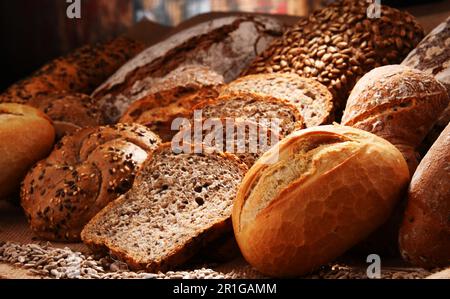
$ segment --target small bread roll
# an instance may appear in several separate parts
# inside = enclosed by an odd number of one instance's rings
[[[54,142],[55,134],[55,130],[50,120],[45,114],[34,108],[25,105],[9,103],[2,103],[0,106],[0,200],[19,192],[19,185],[28,170],[34,163],[43,158],[51,151]]]
[[[247,173],[240,187],[234,205],[232,217],[235,235],[242,254],[249,263],[266,275],[281,277],[302,275],[331,261],[362,240],[387,220],[395,205],[406,188],[409,178],[408,167],[400,151],[387,141],[370,133],[357,129],[343,126],[331,125],[317,127],[294,132],[262,156]]]

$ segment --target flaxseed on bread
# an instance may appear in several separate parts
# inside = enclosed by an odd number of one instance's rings
[[[260,74],[244,76],[226,85],[222,90],[221,95],[236,92],[250,92],[258,94],[277,98],[289,101],[295,105],[299,110],[304,120],[306,127],[310,127],[330,123],[334,120],[333,115],[333,99],[331,94],[324,85],[312,79],[301,77],[295,73],[275,74]]]
[[[94,215],[110,202],[131,188],[137,171],[150,153],[160,142],[159,137],[145,127],[137,124],[118,124],[113,126],[98,127],[81,129],[72,135],[65,136],[55,147],[49,157],[39,162],[29,171],[22,184],[21,191],[21,203],[32,229],[37,236],[50,240],[69,241],[77,241],[82,228]]]
[[[212,151],[205,151],[199,154],[191,153],[174,153],[169,142],[157,148],[146,162],[130,191],[104,208],[84,228],[81,235],[84,242],[94,249],[107,251],[114,256],[126,262],[132,269],[144,269],[148,271],[166,270],[183,264],[204,246],[220,237],[231,229],[230,219],[233,200],[239,184],[247,169],[235,156]]]

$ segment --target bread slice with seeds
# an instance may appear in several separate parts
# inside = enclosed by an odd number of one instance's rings
[[[202,154],[188,153],[174,153],[169,142],[157,148],[146,162],[136,179],[135,183],[131,190],[123,196],[108,205],[89,222],[82,231],[82,240],[91,247],[97,250],[105,250],[126,262],[132,269],[144,269],[148,271],[163,271],[183,264],[205,245],[217,239],[230,230],[230,219],[232,204],[239,184],[247,169],[235,156],[205,149]]]
[[[332,95],[325,86],[313,79],[301,77],[295,73],[277,74],[272,73],[266,74],[249,75],[238,79],[225,86],[221,94],[223,95],[235,92],[250,92],[258,94],[277,98],[291,102],[298,108],[305,122],[306,127],[310,127],[330,123],[334,120],[333,111],[333,99]]]

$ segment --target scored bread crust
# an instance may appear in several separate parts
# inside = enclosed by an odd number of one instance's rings
[[[283,108],[285,112],[288,111],[290,119],[283,119],[280,125],[280,131],[279,133],[282,137],[298,129],[304,128],[304,121],[298,109],[290,102],[286,100],[245,92],[238,92],[234,93],[229,93],[214,99],[204,101],[194,106],[191,112],[192,118],[194,110],[202,110],[202,118],[228,118],[245,119],[255,121],[259,123],[259,121],[253,117],[254,113],[248,110],[252,102],[259,102],[263,104],[276,105],[281,108],[274,111],[268,111],[275,115]],[[214,112],[214,109],[218,109],[223,105],[227,105],[226,101],[242,101],[244,104],[242,110],[227,111],[227,112],[218,110]],[[207,111],[206,115],[203,113]],[[265,115],[264,118],[268,118]]]
[[[400,251],[404,259],[416,265],[427,268],[446,266],[450,265],[450,123],[447,126],[422,160],[412,178],[408,192],[408,201],[400,231],[399,241]]]
[[[160,271],[164,271],[179,266],[187,261],[202,249],[227,234],[232,230],[231,215],[225,217],[214,223],[208,228],[196,232],[195,236],[191,238],[189,242],[177,245],[167,256],[162,257],[158,260],[144,261],[138,256],[134,256],[125,249],[114,246],[110,240],[97,234],[98,230],[96,224],[101,223],[103,218],[108,216],[109,213],[129,200],[126,196],[132,194],[132,188],[130,191],[109,204],[90,220],[81,233],[81,237],[83,242],[95,251],[106,252],[124,261],[133,269],[142,269],[153,272]],[[243,177],[248,168],[235,155],[216,151],[210,148],[204,148],[203,155],[216,155],[232,163],[236,166],[236,170]],[[143,176],[141,172],[145,171],[146,165],[151,164],[154,158],[161,152],[171,148],[172,143],[164,143],[159,146],[147,160],[137,176],[134,188],[139,188],[139,182]]]
[[[64,241],[78,241],[81,230],[86,223],[100,210],[108,203],[127,191],[132,185],[136,172],[151,152],[160,142],[159,137],[147,128],[137,124],[118,124],[113,126],[97,127],[81,129],[72,135],[65,136],[55,147],[52,153],[45,159],[36,164],[27,174],[22,184],[21,191],[21,203],[31,227],[35,234],[44,239]]]
[[[399,151],[388,142],[374,135],[357,129],[341,126],[322,126],[295,132],[281,141],[273,148],[264,154],[247,173],[241,185],[235,200],[232,219],[235,235],[240,248],[247,261],[263,273],[273,276],[298,276],[313,270],[337,257],[366,237],[387,219],[408,182],[409,176],[407,165]],[[274,157],[278,157],[277,163],[268,164]],[[271,186],[274,181],[279,189],[274,191]],[[295,172],[295,167],[299,167],[295,176],[289,174]]]
[[[50,119],[42,112],[30,106],[12,103],[0,103],[0,201],[11,195],[18,195],[19,185],[28,170],[34,163],[43,158],[51,151],[55,137],[55,130]]]
[[[334,120],[334,115],[333,98],[331,94],[325,86],[313,79],[302,77],[294,73],[278,73],[276,74],[257,74],[244,76],[233,81],[228,84],[222,89],[221,96],[232,93],[241,92],[254,93],[260,96],[267,96],[277,98],[291,102],[298,108],[304,120],[306,127],[310,127],[330,123]],[[314,106],[319,104],[319,107]]]
[[[375,134],[391,142],[402,152],[408,164],[412,175],[418,164],[417,149],[438,118],[442,111],[447,107],[449,100],[446,88],[432,76],[421,71],[400,65],[390,65],[373,69],[357,82],[349,97],[342,119],[342,125],[355,127]]]

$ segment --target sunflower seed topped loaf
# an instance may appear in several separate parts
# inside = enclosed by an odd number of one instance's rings
[[[249,75],[238,79],[227,84],[222,90],[221,95],[238,92],[253,92],[257,94],[278,98],[289,101],[297,106],[304,120],[306,127],[310,127],[333,122],[333,105],[332,96],[325,86],[312,79],[301,77],[294,73],[286,73],[284,74],[263,74]]]
[[[234,155],[207,150],[200,154],[190,153],[174,153],[169,142],[157,148],[145,164],[130,191],[108,205],[87,224],[81,234],[83,242],[94,249],[107,251],[114,256],[124,261],[133,269],[144,269],[148,271],[163,271],[183,264],[204,246],[220,237],[231,230],[231,217],[232,202],[236,194],[237,188],[247,169]]]
[[[98,126],[104,124],[102,115],[92,98],[87,95],[79,93],[71,93],[63,91],[64,92],[57,92],[47,95],[38,96],[34,97],[27,102],[28,105],[38,108],[40,110],[50,117],[56,129],[57,138],[59,139],[68,134],[72,133],[81,128]]]
[[[148,48],[123,66],[94,92],[93,96],[100,102],[110,122],[115,122],[123,113],[128,105],[146,95],[145,90],[152,84],[153,78],[164,77],[172,71],[184,65],[198,64],[208,67],[220,75],[228,82],[236,78],[242,70],[258,55],[264,51],[269,44],[275,37],[280,36],[283,29],[282,23],[273,18],[260,16],[247,16],[243,15],[220,18],[205,22],[176,33],[165,40]]]
[[[32,168],[23,181],[21,189],[21,203],[33,231],[40,237],[51,240],[68,241],[77,241],[82,228],[94,215],[110,202],[131,188],[136,172],[152,150],[160,143],[159,137],[145,127],[137,124],[118,124],[114,126],[88,128],[82,129],[71,135],[66,136],[56,145],[54,150],[47,159],[41,161]]]
[[[49,95],[50,93],[62,91],[77,92],[89,94],[99,85],[120,67],[124,63],[138,53],[143,49],[143,45],[136,41],[123,37],[119,37],[107,43],[94,46],[85,46],[80,48],[65,56],[56,59],[45,65],[29,77],[12,85],[4,93],[0,95],[0,102],[10,102],[25,103],[33,97],[41,95]]]
[[[418,163],[417,149],[438,118],[449,102],[449,96],[444,86],[431,75],[418,70],[399,65],[390,65],[373,69],[360,79],[351,92],[342,119],[342,124],[365,130],[384,138],[396,146],[403,154],[407,162],[412,176]]]
[[[424,36],[423,30],[413,16],[405,12],[385,6],[380,6],[381,14],[379,18],[370,18],[367,13],[368,3],[361,1],[344,0],[335,2],[323,9],[315,11],[306,19],[302,20],[285,32],[282,38],[274,41],[264,53],[257,57],[251,66],[242,74],[295,72],[301,76],[313,78],[328,87],[334,97],[337,108],[343,109],[348,95],[357,80],[368,71],[375,67],[388,64],[399,63],[419,42]]]
[[[297,129],[304,128],[304,121],[297,107],[288,101],[251,93],[238,92],[240,93],[227,94],[212,100],[205,101],[193,107],[191,118],[196,119],[196,111],[201,113],[202,119],[223,118],[229,118],[249,120],[270,128],[276,123],[279,128],[278,132],[282,138]]]
[[[172,120],[178,117],[182,117],[188,115],[193,106],[202,101],[216,98],[219,94],[220,87],[224,82],[223,77],[207,67],[196,65],[188,65],[176,69],[163,78],[149,78],[150,86],[145,92],[146,96],[130,105],[119,121],[125,123],[137,123],[144,124],[161,137],[163,141],[170,141],[175,133],[171,129]]]

